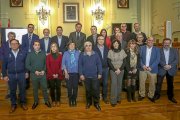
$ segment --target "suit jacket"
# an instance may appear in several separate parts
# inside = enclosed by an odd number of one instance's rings
[[[24,51],[29,52],[29,43],[28,34],[26,34],[22,36],[22,43],[21,47]],[[33,44],[35,40],[39,40],[39,36],[33,33],[32,40],[30,46],[31,51],[35,50],[33,48]]]
[[[9,53],[8,52],[12,49],[9,47],[9,41],[5,41],[7,42],[3,42],[1,48],[1,59],[3,60],[5,55]]]
[[[164,68],[164,67],[166,64],[164,52],[162,47],[160,50],[160,62],[158,68],[159,72],[158,70],[158,74],[162,76],[166,74],[167,71],[169,75],[174,76],[176,74],[178,61],[178,51],[176,49],[172,48],[170,48],[169,54],[169,58],[168,65],[171,65],[172,68],[166,71]]]
[[[158,73],[158,65],[160,61],[160,53],[159,48],[158,48],[154,46],[153,47],[151,53],[150,61],[149,66],[152,70],[149,72],[154,73]],[[141,63],[140,70],[143,71],[143,66],[146,65],[146,52],[147,46],[145,45],[143,46],[141,46],[140,51],[140,61]]]
[[[61,45],[59,45],[58,40],[58,36],[56,36],[58,35],[54,36],[51,38],[51,42],[56,42],[57,43],[59,48],[59,52],[62,52],[62,55],[67,49],[67,45],[69,41],[68,37],[63,35],[62,36]]]
[[[100,58],[102,65],[103,68],[107,68],[108,67],[108,63],[107,59],[108,55],[108,51],[109,51],[107,47],[104,45],[103,58],[102,57],[101,53],[97,45],[94,47],[94,52],[95,50],[98,54]]]
[[[50,48],[51,42],[51,38],[49,36],[48,48],[46,52],[45,47],[45,45],[44,38],[40,39],[41,46],[41,50],[45,52],[46,53],[50,53]]]
[[[95,42],[94,44],[93,35],[88,36],[87,41],[90,41],[91,42],[93,47],[97,44],[97,39],[100,34],[97,34],[96,40],[96,44]]]
[[[81,32],[80,31],[80,35],[79,40],[76,40],[76,30],[75,32],[71,32],[69,36],[69,40],[72,41],[74,41],[76,45],[76,48],[81,51],[83,51],[83,50],[84,46],[83,48],[84,44],[85,40],[86,42],[86,34],[85,34]]]

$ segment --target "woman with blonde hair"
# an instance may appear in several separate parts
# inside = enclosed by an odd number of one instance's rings
[[[126,60],[126,64],[127,78],[127,82],[126,80],[127,86],[126,84],[127,88],[127,96],[128,102],[131,102],[131,100],[136,101],[135,97],[135,93],[136,87],[135,87],[137,79],[138,79],[138,68],[140,63],[140,59],[138,58],[140,58],[138,45],[137,45],[135,40],[133,39],[129,41],[127,46],[126,53],[127,55]]]
[[[53,42],[52,42],[50,46],[50,54],[47,55],[46,59],[47,75],[47,80],[49,80],[50,88],[50,94],[52,102],[52,105],[55,106],[57,105],[58,107],[60,104],[61,87],[60,89],[61,80],[63,79],[63,77],[61,64],[62,62],[62,56],[63,55],[59,54],[58,46],[57,43]]]

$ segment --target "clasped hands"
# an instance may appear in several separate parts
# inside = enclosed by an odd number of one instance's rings
[[[35,71],[35,74],[38,76],[43,76],[45,73],[45,71]]]
[[[167,65],[167,63],[164,67],[165,70],[167,70],[171,69],[171,65]]]

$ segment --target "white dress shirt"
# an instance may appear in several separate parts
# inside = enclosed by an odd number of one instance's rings
[[[169,51],[171,50],[167,49],[163,49],[165,57],[166,64],[168,65],[169,59]]]
[[[146,52],[146,66],[149,67],[151,55],[152,50],[152,46],[151,48],[147,47]]]
[[[44,38],[45,48],[46,53],[48,49],[49,38]]]

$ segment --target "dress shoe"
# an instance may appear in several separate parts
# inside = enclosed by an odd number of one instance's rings
[[[100,111],[101,111],[101,108],[99,104],[96,104],[94,105],[97,110]]]
[[[73,100],[72,103],[73,107],[76,107],[77,105],[77,104],[76,100]]]
[[[22,104],[21,107],[24,111],[28,110],[28,107],[24,104]]]
[[[52,105],[54,108],[56,105],[56,104],[53,100]]]
[[[155,102],[154,98],[152,98],[148,97],[148,98],[151,102],[155,103]]]
[[[172,98],[168,100],[172,101],[170,102],[177,103],[176,99],[174,98]]]
[[[153,98],[155,100],[157,100],[161,97],[159,95],[155,95]]]
[[[60,101],[57,101],[56,106],[59,107],[60,105]]]
[[[111,104],[112,107],[115,107],[117,105],[115,104]]]
[[[37,101],[36,103],[35,101],[33,105],[32,104],[32,109],[35,109],[38,105]]]
[[[69,100],[69,106],[72,107],[73,107],[73,104],[72,100]]]
[[[47,107],[51,108],[51,105],[49,101],[46,101],[45,104]]]
[[[117,101],[118,104],[121,104],[121,101]]]
[[[145,98],[140,96],[139,96],[138,100],[141,101]]]
[[[86,109],[89,109],[91,105],[92,104],[87,103],[86,105]]]
[[[16,105],[12,105],[10,110],[9,113],[11,113],[15,112],[15,111],[17,107]]]
[[[105,104],[109,104],[109,103],[108,99],[103,99],[103,100]]]

